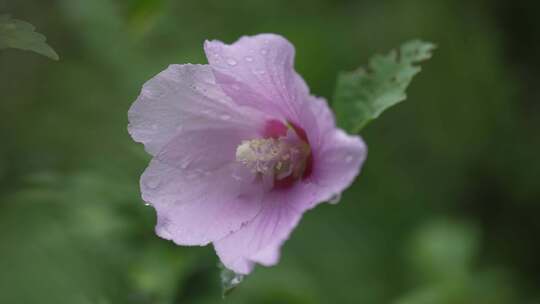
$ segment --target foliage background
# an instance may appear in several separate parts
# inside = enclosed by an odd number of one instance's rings
[[[127,110],[145,81],[171,63],[205,63],[202,47],[204,39],[236,40],[241,35],[275,31],[288,37],[297,47],[296,66],[316,94],[331,98],[337,71],[354,69],[375,52],[384,52],[413,37],[435,42],[439,48],[407,92],[410,98],[361,131],[370,148],[368,160],[360,177],[337,206],[325,205],[308,212],[284,248],[281,264],[272,268],[258,268],[224,303],[338,303],[455,304],[540,303],[540,219],[540,160],[540,102],[540,24],[537,20],[537,1],[466,0],[337,0],[253,1],[93,0],[0,0],[0,11],[34,24],[62,58],[56,62],[29,52],[7,50],[0,53],[0,303],[221,303],[217,260],[211,248],[180,248],[153,235],[154,211],[141,203],[137,180],[149,160],[141,145],[133,143],[126,132]]]

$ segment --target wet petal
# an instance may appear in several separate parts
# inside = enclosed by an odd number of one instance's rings
[[[263,199],[261,212],[251,221],[239,230],[220,240],[214,242],[215,249],[223,264],[229,269],[241,274],[248,274],[252,269],[255,262],[267,266],[275,265],[279,259],[281,246],[289,237],[291,232],[295,228],[307,206],[311,206],[313,198],[311,190],[307,190],[312,186],[302,185],[298,186],[286,191],[273,191],[266,194]]]
[[[206,65],[172,65],[145,83],[139,96],[130,109],[128,114],[129,120],[128,130],[135,141],[142,142],[149,153],[155,155],[174,137],[183,129],[218,129],[223,125],[235,124],[250,128],[261,114],[255,113],[249,109],[243,109],[232,103],[229,97],[223,93],[220,87],[216,84],[210,67]]]
[[[303,100],[308,94],[308,89],[301,77],[293,69],[295,48],[284,38],[278,35],[270,34],[261,34],[250,37],[243,37],[229,46],[219,41],[205,41],[205,50],[208,60],[214,71],[217,81],[223,89],[237,104],[250,106],[266,113],[272,113],[276,118],[296,120],[300,115],[300,107]]]
[[[311,181],[318,186],[318,191],[319,201],[326,201],[342,192],[352,184],[354,180],[360,172],[361,167],[367,156],[367,148],[362,139],[358,136],[352,136],[339,129],[334,129],[333,131],[326,134],[320,149],[314,152],[314,165],[313,174]]]
[[[253,179],[237,179],[233,177],[235,171],[243,169],[235,167],[236,163],[230,163],[212,171],[196,170],[185,170],[171,165],[155,158],[146,170],[141,178],[141,187],[143,199],[149,203],[156,209],[158,220],[156,227],[156,232],[160,237],[171,240],[180,245],[205,245],[213,241],[220,239],[237,230],[244,224],[253,219],[260,212],[262,192],[259,187],[253,187]]]
[[[308,96],[302,104],[302,114],[299,118],[297,124],[302,127],[306,134],[310,144],[313,150],[318,150],[323,143],[322,141],[326,136],[327,133],[335,131],[336,125],[334,116],[327,102],[324,98],[312,96]]]

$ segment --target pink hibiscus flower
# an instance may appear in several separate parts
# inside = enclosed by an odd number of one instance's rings
[[[239,274],[250,273],[255,263],[269,266],[278,263],[281,247],[299,221],[305,211],[339,194],[354,181],[366,157],[366,147],[360,137],[348,135],[336,127],[334,117],[325,100],[311,95],[304,81],[294,70],[294,47],[283,37],[271,33],[242,38],[230,45],[217,41],[206,41],[204,47],[209,65],[172,65],[144,84],[140,95],[129,110],[129,132],[135,141],[143,143],[153,159],[141,178],[142,199],[152,205],[157,213],[156,233],[161,237],[173,241],[179,245],[206,245],[212,242],[222,263],[229,269]]]

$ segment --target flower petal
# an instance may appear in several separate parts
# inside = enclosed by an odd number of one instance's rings
[[[180,245],[205,245],[211,242],[222,238],[238,229],[257,215],[261,208],[262,189],[253,186],[250,178],[238,179],[232,176],[243,169],[234,163],[230,163],[212,171],[186,170],[176,167],[162,161],[155,157],[141,178],[141,186],[143,199],[149,203],[156,209],[158,220],[156,227],[156,232],[160,237],[171,240]]]
[[[309,93],[307,86],[299,75],[293,69],[295,48],[283,37],[273,34],[261,34],[254,36],[241,38],[230,46],[219,41],[206,41],[204,46],[208,61],[212,67],[217,81],[223,89],[237,104],[249,106],[271,114],[285,120],[297,120],[300,113],[300,106],[304,99]]]
[[[304,103],[304,110],[300,122],[307,134],[313,153],[313,175],[309,177],[309,182],[316,184],[313,204],[310,208],[323,201],[327,201],[331,198],[336,196],[351,185],[355,178],[359,173],[362,165],[367,155],[367,148],[361,137],[347,134],[342,130],[337,128],[334,116],[328,104],[324,98],[310,96],[308,100]]]
[[[249,128],[260,115],[249,109],[243,109],[233,103],[215,82],[213,73],[209,65],[172,65],[145,83],[141,93],[128,112],[129,122],[128,130],[135,141],[144,143],[146,149],[151,155],[155,155],[174,137],[183,129],[196,129],[219,128],[223,125],[234,124],[242,124]]]
[[[323,144],[323,140],[326,136],[327,133],[332,132],[336,129],[335,118],[327,102],[324,98],[313,96],[309,96],[302,105],[302,114],[299,118],[298,125],[302,126],[307,135],[310,145],[313,150],[319,150]]]
[[[304,206],[308,206],[312,205],[312,190],[310,185],[300,184],[289,190],[283,191],[272,191],[266,194],[262,202],[262,208],[259,214],[251,221],[242,228],[222,239],[214,242],[215,249],[222,263],[229,269],[240,274],[248,274],[253,269],[254,263],[259,263],[266,266],[274,265],[278,262],[280,254],[280,248],[287,239],[292,231],[298,223],[305,209]]]
[[[236,150],[243,140],[253,138],[259,136],[258,130],[264,129],[261,123],[254,123],[249,129],[241,125],[222,125],[215,123],[219,128],[193,129],[195,130],[183,129],[162,148],[161,152],[154,157],[158,159],[163,163],[181,170],[184,174],[188,174],[192,172],[211,172],[236,161]]]
[[[143,199],[156,209],[158,217],[157,234],[166,239],[171,239],[180,245],[203,245],[221,238],[238,229],[245,223],[254,218],[260,209],[262,189],[253,185],[253,176],[235,161],[236,148],[243,140],[260,136],[264,131],[265,115],[232,103],[215,83],[213,74],[209,66],[193,65],[173,65],[146,83],[140,96],[130,110],[129,116],[130,122],[129,130],[135,140],[143,142],[149,152],[155,156],[141,178],[141,188]]]
[[[323,143],[319,149],[314,152],[314,162],[313,175],[310,180],[318,186],[318,202],[328,200],[332,197],[338,195],[352,184],[354,180],[359,173],[363,163],[367,156],[367,148],[362,139],[358,136],[350,136],[340,129],[334,129],[333,131],[327,132],[324,138],[322,139]]]

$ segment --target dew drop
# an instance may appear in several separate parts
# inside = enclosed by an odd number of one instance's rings
[[[180,164],[180,168],[182,169],[186,169],[189,165],[192,162],[188,159],[184,159]]]
[[[232,271],[222,266],[220,266],[222,269],[220,276],[222,285],[223,297],[227,295],[243,281],[244,277],[244,275],[235,273]]]
[[[237,285],[238,284],[242,281],[243,276],[241,275],[237,275],[231,280],[231,284]]]
[[[253,61],[253,57],[249,56],[246,56],[245,59],[247,62],[252,62]]]
[[[160,97],[164,95],[164,93],[162,90],[158,90],[154,89],[143,88],[142,90],[142,94],[147,97],[151,99],[155,99]]]
[[[238,181],[241,181],[242,179],[242,177],[235,173],[233,173],[232,176],[232,178]]]
[[[261,49],[260,53],[263,55],[266,55],[268,52],[268,50],[266,49]]]
[[[237,65],[237,61],[231,58],[229,58],[228,60],[227,58],[227,62],[230,66],[234,66]]]
[[[151,206],[151,204],[149,203],[144,203],[145,206]]]
[[[337,193],[339,194],[334,194],[329,200],[328,202],[331,204],[337,204],[341,199],[341,194]]]
[[[347,157],[346,155],[345,162],[348,163],[349,163],[353,161],[353,156],[349,155]]]
[[[257,75],[261,75],[265,74],[265,71],[261,69],[253,69],[252,72]]]
[[[226,121],[231,119],[231,116],[226,114],[224,114],[220,116],[221,119]]]

